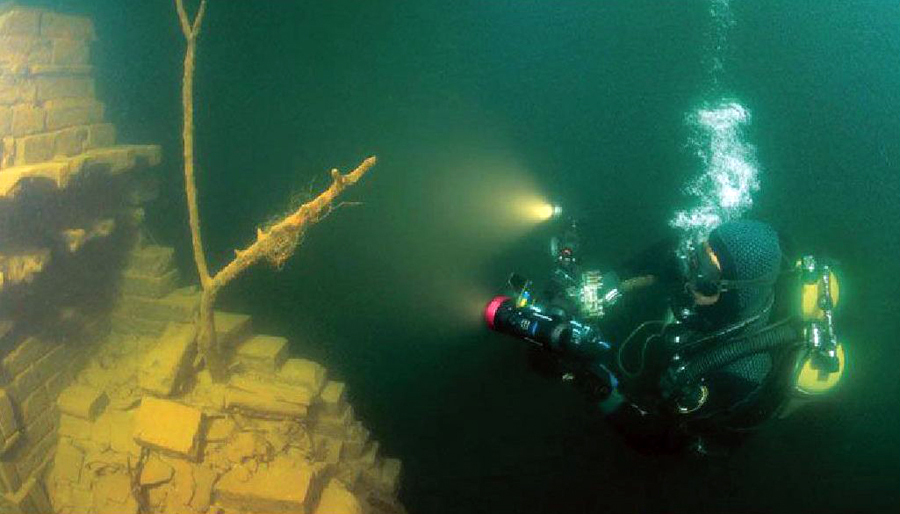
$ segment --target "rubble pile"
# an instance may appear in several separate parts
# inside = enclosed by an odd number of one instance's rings
[[[230,361],[228,381],[214,384],[195,345],[195,323],[200,296],[197,286],[181,287],[171,248],[148,243],[143,225],[143,205],[158,194],[157,182],[145,170],[161,162],[158,145],[117,145],[115,127],[105,121],[104,105],[95,97],[90,47],[95,35],[92,20],[0,1],[0,297],[0,495],[2,514],[123,514],[404,513],[397,499],[401,462],[381,456],[378,443],[355,417],[342,382],[331,380],[322,365],[290,355],[287,338],[254,333],[249,315],[215,312],[216,338]],[[86,304],[106,283],[112,284],[110,303]]]
[[[180,320],[191,313],[164,307],[174,300],[197,296],[193,289],[173,289],[167,292],[151,287],[152,294],[140,296],[155,323],[165,323],[160,335],[146,328],[148,319],[119,317],[116,331],[57,400],[60,416],[58,449],[46,485],[57,513],[136,513],[298,513],[321,514],[403,512],[396,498],[401,469],[400,460],[381,457],[378,443],[354,416],[343,382],[328,380],[325,368],[310,360],[290,357],[286,338],[252,333],[249,316],[217,312],[219,335],[232,351],[231,376],[227,383],[215,384],[197,357],[193,325]],[[168,274],[170,253],[155,247],[137,248],[129,261],[146,264],[149,255],[169,255],[156,260],[155,277]],[[130,294],[141,291],[126,287]]]

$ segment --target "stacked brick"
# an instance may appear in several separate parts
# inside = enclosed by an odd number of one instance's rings
[[[94,98],[94,82],[89,64],[89,46],[94,37],[94,29],[89,19],[7,5],[5,13],[0,14],[0,95],[0,133],[3,137],[0,167],[5,168],[45,162],[59,156],[72,157],[92,148],[113,146],[115,142],[115,127],[103,121],[103,105]]]
[[[199,297],[193,288],[178,289],[179,276],[173,260],[174,250],[170,247],[155,245],[137,245],[128,254],[119,281],[120,298],[112,316],[112,329],[114,333],[125,336],[142,336],[157,337],[161,335],[169,321],[186,323],[192,320]]]
[[[379,446],[353,414],[343,383],[328,380],[325,368],[310,360],[289,358],[286,338],[252,334],[249,317],[220,313],[219,335],[232,350],[232,376],[227,384],[213,384],[207,372],[198,370],[192,325],[169,322],[160,337],[113,336],[57,400],[60,413],[59,446],[46,483],[57,513],[106,512],[121,514],[148,512],[196,514],[287,513],[328,514],[391,514],[404,512],[396,498],[400,475],[400,461],[381,457]]]
[[[28,8],[9,2],[0,2],[0,312],[0,512],[7,514],[54,513],[45,490],[45,475],[57,444],[59,419],[55,400],[89,360],[105,320],[88,316],[77,306],[66,306],[65,295],[42,297],[29,288],[55,266],[57,271],[86,251],[82,249],[92,240],[109,240],[112,234],[122,235],[124,225],[133,229],[141,222],[141,202],[148,200],[142,178],[119,174],[153,165],[160,161],[160,147],[149,145],[116,145],[115,127],[104,121],[104,105],[95,98],[89,51],[95,32],[90,19]],[[109,202],[109,209],[100,213],[83,184],[72,188],[74,177],[85,174],[111,178],[103,185],[107,198],[113,190],[123,195],[119,202]],[[20,202],[20,192],[33,185],[53,185],[34,189],[29,201],[46,200],[35,215],[29,202]],[[51,283],[63,274],[57,273],[42,284],[42,291],[56,292]],[[96,284],[85,278],[78,286],[89,289]],[[78,278],[65,277],[67,286],[72,286]],[[107,188],[115,176],[117,188]],[[26,312],[30,313],[26,319],[16,318]]]
[[[52,451],[56,444],[56,431],[58,423],[58,414],[53,406],[54,400],[72,379],[76,370],[85,363],[86,357],[76,350],[77,345],[55,340],[49,336],[43,337],[32,336],[27,338],[3,359],[0,368],[0,512],[11,513],[52,512],[43,484],[43,474],[52,458]]]
[[[104,120],[104,106],[96,99],[89,58],[94,32],[91,20],[0,2],[0,514],[156,513],[219,514],[274,512],[317,514],[391,514],[404,512],[396,498],[401,462],[381,457],[378,443],[355,417],[341,382],[327,380],[325,368],[314,362],[288,357],[286,338],[253,334],[249,315],[220,312],[215,313],[217,341],[232,359],[227,384],[213,383],[196,348],[193,323],[200,297],[196,287],[180,287],[170,248],[144,244],[141,237],[142,204],[156,194],[145,177],[119,174],[159,163],[161,150],[155,145],[115,145],[115,128]],[[92,240],[103,240],[124,265],[104,272],[117,277],[118,294],[111,311],[88,313],[55,301],[54,274],[46,270],[89,253],[84,247]],[[72,179],[81,174],[115,185],[122,202],[111,202],[107,212],[85,215],[78,226],[69,226],[69,217],[48,211],[51,205],[89,201]],[[52,298],[37,298],[48,312],[35,324],[21,322],[3,303],[10,298],[19,303],[42,281]],[[41,217],[15,215],[21,191],[37,181],[54,186]],[[78,205],[66,205],[64,212],[79,212]]]
[[[25,183],[42,180],[61,189],[67,187],[73,178],[89,170],[102,169],[113,175],[146,165],[153,166],[160,161],[160,147],[152,145],[116,145],[116,131],[113,125],[104,121],[104,105],[95,98],[93,70],[89,63],[90,45],[95,38],[93,23],[87,18],[22,7],[14,3],[0,3],[0,201],[14,198]],[[46,248],[17,248],[13,254],[0,247],[0,290],[18,283],[29,283],[47,264]],[[74,252],[88,239],[107,236],[114,227],[113,220],[95,220],[95,225],[86,227],[68,227],[60,236]]]

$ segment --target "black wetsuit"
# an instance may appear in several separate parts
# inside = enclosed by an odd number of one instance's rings
[[[723,292],[718,302],[710,306],[696,308],[696,316],[665,326],[657,324],[635,334],[624,357],[624,365],[634,371],[643,356],[643,371],[637,377],[630,377],[611,359],[610,370],[620,379],[619,390],[625,401],[607,417],[631,441],[641,447],[655,451],[678,450],[702,437],[727,443],[734,442],[748,425],[756,422],[754,412],[770,380],[775,358],[767,352],[745,357],[711,372],[699,383],[665,397],[661,382],[664,375],[674,365],[673,356],[685,360],[699,352],[758,330],[768,324],[773,304],[773,287],[761,287],[749,292],[736,290]],[[615,345],[625,340],[634,328],[646,320],[662,320],[665,310],[675,310],[686,304],[684,282],[678,267],[674,242],[668,241],[655,246],[623,266],[623,278],[648,275],[656,277],[655,285],[626,296],[614,316],[604,321],[604,332]]]

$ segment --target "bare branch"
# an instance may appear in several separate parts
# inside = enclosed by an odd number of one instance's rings
[[[193,23],[191,32],[194,38],[199,37],[200,29],[204,16],[206,9],[207,0],[202,0],[196,17]]]
[[[216,383],[227,379],[228,366],[216,340],[214,316],[214,306],[219,290],[247,268],[262,259],[267,259],[279,269],[292,254],[302,239],[308,226],[315,223],[333,210],[336,197],[347,187],[356,183],[376,162],[375,157],[371,157],[362,162],[353,172],[343,175],[332,169],[332,183],[327,189],[310,201],[303,204],[292,213],[266,229],[258,228],[255,241],[243,250],[235,250],[235,258],[217,273],[210,274],[203,247],[195,178],[193,103],[193,84],[195,65],[196,43],[206,11],[206,0],[201,0],[196,17],[191,21],[184,7],[184,0],[175,0],[177,14],[186,42],[182,83],[183,129],[182,133],[183,145],[185,188],[193,253],[202,289],[199,302],[196,341],[201,354]]]
[[[192,31],[188,16],[184,8],[183,0],[175,0],[177,12],[182,30],[183,33],[186,39],[190,40]]]
[[[206,8],[206,0],[202,0],[196,16],[192,24],[183,4],[183,0],[175,0],[177,11],[183,34],[189,42],[195,40],[199,35],[200,29]]]
[[[329,187],[312,200],[302,205],[292,213],[266,230],[258,229],[255,241],[245,249],[235,251],[235,259],[213,276],[211,282],[211,287],[218,288],[229,282],[245,269],[271,253],[279,249],[278,245],[299,237],[308,226],[320,220],[323,214],[329,211],[338,195],[347,187],[355,184],[376,162],[376,158],[372,156],[365,160],[352,172],[344,176],[333,171],[331,176],[335,179]]]

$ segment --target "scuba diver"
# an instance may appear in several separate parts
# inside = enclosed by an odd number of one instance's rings
[[[688,451],[697,455],[722,455],[767,421],[785,414],[796,400],[831,390],[843,371],[843,349],[835,339],[832,312],[838,296],[837,282],[829,262],[808,255],[786,270],[778,235],[767,223],[736,219],[719,225],[704,239],[652,247],[645,256],[623,266],[621,281],[617,273],[582,270],[578,257],[578,223],[571,221],[551,243],[555,266],[551,284],[540,302],[532,293],[531,282],[514,275],[510,279],[511,296],[497,296],[487,306],[484,317],[491,328],[537,344],[541,354],[551,357],[562,377],[575,383],[632,445],[647,451],[666,452]],[[665,308],[666,316],[647,314],[660,306]],[[800,306],[795,287],[797,275],[800,281]]]

